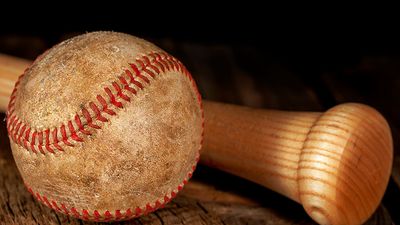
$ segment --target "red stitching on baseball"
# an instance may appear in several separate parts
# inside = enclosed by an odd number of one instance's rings
[[[180,68],[178,64],[174,59],[173,61],[173,58],[169,56],[165,57],[169,60],[168,61],[172,63],[174,68],[175,68],[175,70],[179,71]]]
[[[24,140],[24,144],[25,150],[26,148],[29,152],[28,145],[28,140],[30,136],[31,128],[28,128],[26,131]]]
[[[75,122],[77,125],[80,132],[86,135],[91,135],[91,132],[84,129],[84,127],[82,123],[79,115],[77,113],[75,117]]]
[[[143,215],[145,213],[143,212],[142,214],[142,209],[140,207],[136,207],[135,211],[135,215],[136,217],[140,215]]]
[[[165,68],[164,66],[160,61],[160,56],[155,53],[151,53],[150,56],[154,59],[152,60],[156,63],[154,64],[157,64],[162,71],[163,72],[165,72]]]
[[[44,203],[49,207],[52,208],[52,207],[47,198],[48,197],[43,196],[43,198],[42,198]]]
[[[79,213],[76,209],[77,208],[72,207],[71,209],[71,213],[72,212],[74,217],[79,218],[80,218],[80,214]]]
[[[58,143],[59,143],[58,137],[57,134],[57,130],[58,132],[57,128],[55,128],[52,133],[53,139],[54,144],[53,142],[53,144],[56,148],[57,149],[60,151],[64,151],[63,150],[59,145]]]
[[[167,203],[171,200],[166,194],[164,197],[164,202],[168,202]]]
[[[41,153],[45,153],[42,147],[46,147],[47,152],[53,153],[55,149],[59,150],[63,148],[59,144],[57,136],[53,135],[53,139],[48,139],[48,142],[42,143],[40,142],[42,133],[43,131],[28,132],[25,134],[31,134],[31,136],[23,135],[24,130],[19,131],[21,127],[27,130],[32,131],[33,129],[18,119],[14,113],[14,109],[18,87],[20,80],[23,76],[22,74],[18,80],[12,94],[9,105],[8,116],[10,119],[7,124],[7,128],[12,139],[21,146],[33,152],[38,148]],[[136,59],[136,63],[140,64],[141,70],[136,66],[135,64],[129,64],[135,75],[147,83],[151,81],[140,72],[143,71],[153,78],[157,74],[165,71],[165,67],[169,68],[166,61],[174,59],[164,54],[162,58],[159,53],[150,53],[149,55],[152,59],[150,60],[148,56],[142,56],[142,59]],[[64,131],[65,128],[63,124],[59,127],[62,133],[62,143],[68,146],[73,146],[71,140],[80,142],[83,138],[78,135],[78,132],[87,136],[93,134],[84,127],[87,126],[96,129],[100,129],[100,126],[93,123],[93,119],[86,107],[82,107],[82,115],[77,114],[74,121],[77,126],[76,130],[69,129],[71,135],[67,135]],[[122,102],[118,101],[117,97],[129,102],[131,98],[122,91],[125,90],[133,94],[137,94],[137,90],[129,86],[130,83],[143,90],[143,85],[138,81],[134,77],[130,71],[126,69],[125,73],[131,79],[129,84],[123,76],[119,77],[120,85],[116,82],[112,82],[112,85],[117,93],[115,94],[106,86],[105,91],[109,98],[111,104],[120,108],[123,107]],[[103,108],[100,110],[98,106],[93,102],[89,103],[89,109],[93,110],[96,120],[102,122],[106,122],[109,120],[103,116],[101,112],[104,112],[110,115],[116,115],[115,111],[109,108],[107,101],[100,95],[98,95],[97,99]],[[39,143],[36,141],[36,137],[34,134],[38,135]],[[57,132],[51,131],[49,131],[53,134]],[[68,128],[70,128],[71,124],[68,124]],[[81,121],[84,117],[85,121]]]
[[[45,154],[42,148],[43,144],[43,131],[45,134],[45,147],[48,152],[54,153],[54,149],[51,146],[60,151],[64,151],[60,144],[58,130],[60,130],[61,136],[61,143],[68,146],[74,146],[70,141],[84,141],[84,139],[77,134],[82,134],[87,136],[92,134],[87,128],[101,129],[101,126],[93,123],[93,118],[102,123],[108,122],[108,119],[102,115],[103,112],[111,116],[116,115],[115,111],[109,108],[110,104],[119,107],[123,107],[123,103],[116,99],[121,99],[129,103],[131,97],[122,92],[125,90],[134,95],[137,95],[137,89],[131,88],[131,84],[140,89],[143,89],[143,84],[137,81],[129,69],[123,72],[129,78],[129,82],[125,79],[124,75],[118,77],[118,82],[111,83],[116,92],[116,95],[107,87],[103,88],[110,100],[109,104],[100,94],[96,98],[102,107],[101,111],[95,102],[89,102],[87,107],[82,107],[82,114],[76,114],[73,119],[76,126],[75,128],[71,120],[67,122],[69,134],[67,132],[65,125],[61,124],[59,128],[49,129],[39,131],[22,122],[14,113],[14,109],[17,91],[20,80],[24,74],[19,77],[12,94],[7,113],[7,129],[11,138],[18,144],[28,150],[37,153],[36,145],[42,154]],[[106,210],[103,214],[95,210],[92,213],[84,209],[77,209],[74,207],[68,207],[63,203],[58,203],[54,200],[34,191],[26,184],[28,191],[38,200],[49,207],[67,215],[72,215],[78,218],[86,220],[104,221],[128,219],[144,215],[163,207],[174,198],[179,191],[183,189],[184,186],[192,176],[199,158],[199,154],[197,154],[194,164],[181,184],[161,198],[152,203],[147,203],[142,206],[137,206],[134,210],[134,214],[130,207],[124,211],[119,209],[114,211]],[[171,70],[177,70],[182,72],[185,76],[189,78],[197,96],[197,100],[201,110],[202,120],[202,131],[200,143],[200,150],[203,142],[204,124],[204,114],[200,94],[194,81],[190,74],[181,62],[165,53],[159,53],[153,52],[148,55],[151,59],[146,56],[136,60],[141,66],[141,70],[150,76],[159,74]],[[143,74],[135,64],[129,64],[135,75],[145,82],[150,83],[149,79]],[[89,109],[93,112],[93,116],[90,114]],[[21,126],[22,130],[18,133]],[[50,138],[51,133],[52,139]]]
[[[17,123],[18,125],[19,119],[20,118],[15,118],[15,119],[12,124],[11,127],[12,125],[11,131],[13,136],[14,136],[14,132],[16,125]]]
[[[156,66],[151,64],[150,59],[146,56],[144,56],[142,57],[145,62],[145,64],[151,68],[158,74],[160,73],[160,71]]]
[[[42,202],[43,201],[39,193],[36,193],[36,198],[40,201]]]
[[[155,78],[156,75],[151,71],[146,68],[150,66],[149,65],[145,65],[145,64],[142,60],[138,59],[136,59],[136,63],[137,62],[140,64],[142,71],[146,72],[148,74],[153,78]],[[143,76],[141,74],[141,78],[143,77],[144,80],[148,83],[149,83],[149,80]]]
[[[112,104],[117,107],[120,108],[124,107],[123,106],[122,102],[117,101],[115,96],[107,86],[105,89],[104,87],[104,89],[108,96],[110,100],[111,104]],[[103,110],[104,112],[104,109]]]
[[[97,95],[96,99],[99,101],[102,106],[103,107],[101,111],[105,112],[110,115],[116,115],[115,111],[112,110],[108,108],[107,102],[106,101],[101,95]],[[107,122],[108,120],[105,118],[101,116],[102,117],[98,119],[103,122]],[[117,104],[119,103],[115,103],[113,104]],[[115,101],[115,96],[114,99]]]
[[[138,68],[135,64],[130,64],[131,67],[135,73],[137,77],[141,78],[143,80],[147,83],[150,83],[149,79],[141,74],[140,70]],[[142,63],[142,69],[146,67],[144,65],[140,60],[136,60],[137,62]]]
[[[132,217],[132,213],[130,208],[128,209],[127,210],[125,214],[125,218],[131,218]]]
[[[49,153],[54,153],[54,150],[51,148],[50,143],[50,129],[47,129],[45,132],[46,136],[45,143],[46,141],[46,145],[45,146],[47,151],[51,152]]]
[[[37,133],[37,131],[35,131],[32,135],[31,146],[30,146],[32,151],[35,153],[37,153],[36,148],[35,150],[35,145]]]
[[[18,137],[17,141],[19,145],[22,145],[22,143],[21,139],[27,127],[26,123],[25,126],[24,124],[20,131]]]
[[[38,137],[39,144],[38,146],[39,150],[42,154],[46,154],[45,153],[42,147],[43,145],[43,131],[41,131],[37,133]]]
[[[122,215],[120,211],[121,210],[116,210],[115,215],[115,219],[117,220],[121,219]]]
[[[134,78],[132,73],[128,70],[125,71],[125,72],[128,76],[130,78],[130,82],[132,83],[141,89],[143,89],[143,85]]]
[[[7,122],[7,130],[9,135],[11,133],[11,129],[10,131],[11,128],[11,125],[14,121],[16,117],[14,114]]]
[[[14,106],[15,104],[15,100],[16,96],[12,96],[10,99],[9,105],[8,106],[9,108]],[[15,89],[12,93],[12,95],[15,94]]]
[[[89,126],[96,129],[100,129],[101,127],[92,123],[92,121],[93,123],[92,118],[89,112],[86,108],[83,108],[82,111],[82,113],[85,118],[88,125]]]
[[[84,220],[88,220],[89,219],[89,215],[88,211],[84,209],[82,212],[83,215],[82,216]]]
[[[72,121],[68,121],[68,126],[70,133],[72,139],[78,142],[83,142],[83,139],[82,138],[78,136],[72,123]]]
[[[55,201],[53,201],[51,202],[54,207],[54,209],[55,209],[60,212],[61,212],[61,209],[60,209]]]
[[[95,210],[94,213],[94,221],[100,221],[100,218],[101,216],[97,210]]]
[[[63,123],[60,128],[62,136],[62,140],[64,144],[69,146],[73,146],[68,140],[67,132],[66,131],[65,126]]]
[[[118,96],[126,101],[130,102],[130,97],[128,96],[123,93],[121,88],[120,87],[117,83],[118,82],[113,82],[112,84],[114,88],[117,92],[117,96]]]
[[[69,215],[69,211],[68,210],[64,204],[61,204],[62,208],[63,209],[65,214],[68,215]]]
[[[108,120],[104,117],[102,116],[100,111],[96,104],[95,104],[92,102],[90,102],[89,105],[92,110],[93,110],[96,115],[96,119],[102,122],[108,122]],[[99,100],[99,98],[100,97],[100,99],[104,99],[100,96],[98,96],[97,96]],[[104,107],[103,110],[104,112]]]
[[[87,209],[78,209],[74,207],[69,208],[63,203],[58,203],[54,200],[50,199],[42,194],[33,191],[32,188],[25,183],[25,185],[30,193],[39,201],[47,206],[67,215],[71,215],[70,211],[74,217],[85,220],[104,221],[102,222],[113,220],[117,221],[123,219],[125,220],[141,216],[142,215],[146,215],[158,209],[163,207],[175,197],[176,197],[176,193],[183,189],[183,187],[187,182],[192,175],[196,167],[196,162],[186,177],[183,182],[176,187],[171,193],[167,194],[160,199],[158,199],[153,203],[147,203],[140,207],[139,206],[135,208],[135,212],[134,215],[129,207],[124,213],[120,212],[124,210],[118,209],[114,211],[107,210],[103,213],[99,213],[98,210],[94,210],[92,214]],[[61,204],[61,208],[57,206]],[[82,211],[82,214],[78,213]]]
[[[17,140],[17,134],[22,123],[22,121],[19,121],[16,125],[16,127],[14,131],[13,129],[14,133],[13,131],[13,137],[12,137],[15,143],[16,142],[17,142],[16,138]]]
[[[163,53],[160,53],[161,57],[162,58],[166,59],[164,60],[168,65],[169,63],[169,67],[173,70],[174,70],[174,64],[170,59],[167,54]]]
[[[144,214],[146,215],[150,213],[148,212],[152,212],[153,211],[153,207],[151,207],[150,203],[147,203],[146,205]]]
[[[55,209],[58,211],[67,215],[70,215],[69,211],[71,211],[73,216],[77,218],[85,220],[89,220],[93,218],[94,221],[107,221],[114,220],[129,219],[143,215],[146,215],[158,209],[163,207],[175,197],[177,192],[183,189],[183,187],[187,182],[192,175],[196,167],[196,161],[182,183],[169,194],[167,194],[162,198],[157,200],[153,203],[147,203],[143,205],[145,206],[135,208],[135,214],[131,213],[131,208],[125,209],[125,215],[121,212],[122,210],[118,209],[113,212],[107,210],[102,214],[97,211],[99,210],[94,210],[92,214],[87,210],[85,209],[80,210],[72,206],[68,211],[68,207],[63,203],[58,203],[54,200],[52,200],[45,196],[37,192],[34,192],[30,186],[25,183],[25,185],[30,193],[35,196],[37,200],[51,208]],[[61,208],[57,206],[61,204]],[[78,213],[82,211],[82,215]],[[197,154],[198,159],[199,154]]]
[[[166,69],[166,70],[170,70],[168,63],[163,59],[159,53],[153,53],[156,57],[156,61],[160,62]]]
[[[128,83],[124,77],[120,76],[119,79],[124,86],[123,87],[124,89],[130,92],[135,95],[137,94],[137,91],[134,89],[130,87]]]
[[[105,221],[109,221],[112,217],[113,219],[113,217],[109,211],[107,210],[105,213]]]

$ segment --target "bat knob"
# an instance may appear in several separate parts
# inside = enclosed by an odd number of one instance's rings
[[[392,165],[393,147],[390,129],[385,119],[375,109],[361,104],[349,103],[336,106],[321,115],[312,127],[307,137],[301,152],[297,176],[299,200],[309,215],[320,224],[360,224],[366,221],[376,209],[382,198],[388,182]]]

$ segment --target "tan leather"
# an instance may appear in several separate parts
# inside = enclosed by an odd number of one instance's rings
[[[24,181],[37,198],[54,209],[80,218],[92,220],[106,220],[123,219],[151,211],[168,201],[188,179],[198,159],[198,152],[201,147],[203,124],[201,101],[193,80],[182,64],[154,45],[141,39],[125,34],[109,32],[96,32],[82,35],[63,42],[54,47],[41,56],[30,68],[20,80],[11,102],[8,114],[8,126],[13,154]],[[107,110],[99,99],[99,94],[106,102]],[[101,111],[97,115],[93,103]]]

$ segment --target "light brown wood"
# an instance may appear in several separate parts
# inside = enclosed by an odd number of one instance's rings
[[[204,107],[206,121],[204,145],[202,155],[201,162],[240,176],[270,188],[302,204],[309,215],[320,224],[360,224],[368,219],[375,210],[381,200],[387,185],[390,173],[392,161],[392,140],[389,127],[384,118],[375,110],[365,105],[352,103],[339,105],[323,113],[288,112],[269,110],[259,110],[231,105],[211,102],[205,102]]]
[[[0,54],[0,111],[5,111],[8,104],[9,98],[14,87],[14,84],[19,75],[21,75],[24,70],[30,65],[30,61],[14,57],[2,54]]]
[[[253,181],[280,193],[300,203],[314,220],[321,224],[360,224],[368,219],[378,206],[388,183],[392,162],[393,152],[392,139],[389,127],[385,119],[376,110],[361,104],[345,104],[337,106],[324,113],[288,112],[269,110],[260,110],[212,102],[204,101],[205,121],[205,136],[201,162],[205,164],[234,174]],[[11,85],[29,62],[2,56],[0,60],[0,83],[3,98],[7,98],[12,90]],[[8,101],[0,101],[0,110],[5,110]]]

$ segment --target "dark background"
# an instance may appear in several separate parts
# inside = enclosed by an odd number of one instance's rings
[[[301,95],[304,90],[293,90],[292,86],[301,86],[314,92],[318,105],[325,109],[343,101],[355,101],[370,104],[388,113],[390,117],[397,121],[398,101],[397,87],[400,81],[398,77],[400,53],[400,36],[397,31],[395,22],[392,18],[367,12],[367,17],[354,16],[351,20],[344,16],[352,13],[351,8],[347,14],[320,11],[312,15],[294,10],[281,14],[277,13],[265,6],[234,6],[229,8],[206,4],[192,5],[186,9],[177,8],[172,11],[163,10],[163,6],[156,3],[152,6],[122,5],[123,11],[117,7],[111,7],[107,10],[103,9],[98,11],[94,8],[65,4],[66,8],[61,11],[43,9],[39,11],[30,10],[26,7],[20,11],[0,16],[0,52],[34,60],[37,55],[64,39],[86,32],[101,30],[110,30],[129,33],[154,42],[179,57],[183,62],[193,60],[198,63],[200,57],[206,58],[207,53],[215,57],[209,60],[217,70],[215,75],[198,73],[186,62],[195,76],[212,76],[217,85],[230,86],[230,78],[238,86],[241,82],[234,73],[241,73],[239,77],[249,80],[253,79],[254,89],[264,91],[267,87],[276,86],[273,82],[286,83],[294,95]],[[293,107],[284,104],[250,100],[246,100],[239,96],[216,96],[203,90],[202,94],[211,99],[263,107],[270,106],[281,108],[309,110],[321,107],[308,107],[292,101]],[[331,83],[337,80],[344,81],[346,91],[357,92],[350,96],[338,90],[332,91]],[[234,71],[227,64],[234,64],[240,72]],[[208,83],[203,86],[200,78],[199,84],[201,89],[207,89]],[[196,49],[183,49],[187,47]]]

